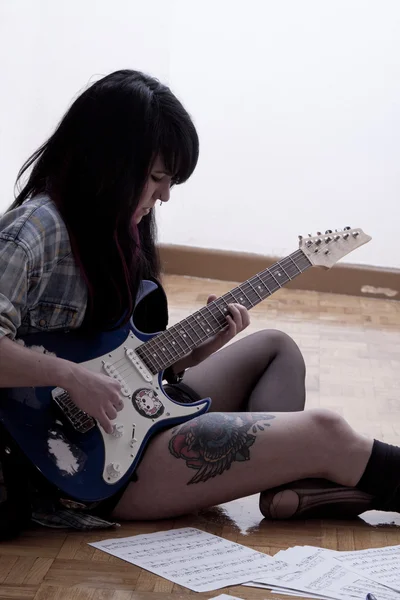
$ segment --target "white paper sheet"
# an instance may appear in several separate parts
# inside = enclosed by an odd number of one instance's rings
[[[390,587],[396,590],[400,591],[400,545],[381,548],[376,548],[358,551],[344,552],[334,552],[334,558],[347,568],[374,581]]]
[[[288,590],[284,588],[275,587],[271,587],[271,591],[275,593],[280,594],[294,596],[299,596],[299,595],[304,598],[312,598],[322,600],[332,600],[327,596],[313,594],[309,592],[303,592],[296,590],[297,591]]]
[[[332,553],[319,548],[303,547],[301,548],[292,548],[288,551],[280,551],[276,556],[290,564],[289,570],[267,577],[263,576],[259,581],[265,584],[269,584],[273,587],[284,587],[291,591],[298,590],[341,600],[355,598],[359,600],[365,600],[367,592],[373,593],[380,600],[400,600],[399,594],[383,586],[376,582],[351,571],[334,559]]]
[[[163,577],[173,582],[198,592],[205,592],[258,579],[274,561],[272,557],[219,537],[194,528],[184,528],[123,538],[110,539],[89,544],[90,545]]]
[[[299,596],[303,598],[311,598],[321,600],[332,600],[329,596],[318,595],[308,592],[304,592],[300,590],[290,590],[286,588],[276,587],[270,585],[266,585],[259,583],[248,582],[250,583],[243,584],[247,587],[257,587],[263,589],[265,589],[277,594],[292,596]]]
[[[243,600],[243,599],[229,595],[225,594],[221,594],[221,595],[212,598],[209,600]]]

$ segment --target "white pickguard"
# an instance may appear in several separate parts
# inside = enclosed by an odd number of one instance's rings
[[[141,369],[134,365],[129,356],[142,342],[131,332],[123,344],[110,353],[90,361],[80,363],[89,370],[111,376],[120,381],[123,393],[122,398],[124,406],[113,423],[114,427],[114,434],[107,434],[99,424],[98,426],[104,440],[105,460],[103,472],[104,481],[111,484],[118,482],[128,471],[135,459],[150,429],[163,420],[167,426],[169,420],[179,419],[183,422],[201,412],[207,406],[208,400],[195,405],[189,404],[179,404],[169,399],[159,385],[159,375],[152,375],[145,367]],[[139,408],[134,408],[136,403]]]

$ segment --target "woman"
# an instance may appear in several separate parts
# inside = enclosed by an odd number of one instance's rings
[[[168,88],[140,72],[125,70],[110,74],[88,88],[72,105],[49,140],[34,153],[21,170],[19,178],[32,166],[31,174],[12,206],[0,220],[0,387],[59,386],[67,390],[75,404],[90,415],[108,432],[123,405],[118,382],[56,357],[35,352],[14,341],[34,331],[68,328],[109,329],[130,319],[141,279],[160,277],[154,239],[154,204],[169,201],[171,187],[190,178],[198,159],[198,137],[189,115]],[[261,491],[260,507],[265,517],[289,517],[343,514],[343,507],[351,517],[371,507],[394,510],[399,506],[400,450],[359,435],[338,415],[324,410],[304,411],[304,362],[296,344],[287,336],[277,331],[261,331],[217,351],[250,323],[246,308],[232,303],[225,330],[171,367],[167,373],[169,395],[186,403],[205,397],[212,397],[211,412],[158,435],[150,442],[132,480],[119,494],[94,506],[68,507],[82,527],[98,526],[96,519],[151,519],[171,517]],[[66,507],[55,491],[29,471],[34,490],[30,506],[37,521],[50,525]],[[167,325],[161,287],[145,310],[139,306],[134,318],[139,328],[154,332]]]

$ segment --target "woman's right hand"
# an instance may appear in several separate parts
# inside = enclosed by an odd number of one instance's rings
[[[114,431],[111,421],[117,417],[117,412],[123,409],[123,403],[121,397],[121,386],[116,380],[102,374],[94,373],[78,363],[71,362],[53,355],[35,351],[17,343],[4,335],[0,340],[0,388],[27,387],[60,387],[68,392],[73,402],[81,409],[97,420],[107,433]]]
[[[122,410],[124,405],[121,396],[121,387],[118,381],[102,374],[95,373],[77,364],[75,364],[67,379],[60,386],[68,392],[72,400],[79,408],[98,421],[105,431],[110,434],[113,430],[113,424],[110,422],[117,417],[117,413]]]

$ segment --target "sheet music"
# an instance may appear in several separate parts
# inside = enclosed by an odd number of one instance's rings
[[[259,582],[251,582],[243,584],[247,587],[256,587],[268,590],[277,594],[292,596],[315,599],[322,600],[332,600],[331,597],[318,594],[314,594],[310,592],[305,592],[297,590],[280,587],[275,587],[269,584],[263,584]]]
[[[300,592],[296,591],[288,590],[284,588],[275,587],[271,587],[271,591],[278,594],[293,596],[298,596]],[[327,596],[317,595],[310,592],[305,592],[300,594],[304,598],[312,598],[322,600],[332,600]]]
[[[205,592],[241,583],[251,587],[258,587],[289,596],[301,595],[312,600],[364,600],[369,592],[379,600],[400,600],[400,546],[395,546],[348,552],[330,550],[309,546],[296,546],[279,552],[272,557],[194,528],[184,528],[174,530],[107,540],[89,544],[95,547],[197,592]],[[222,594],[210,600],[241,600],[236,597]]]
[[[371,591],[380,600],[399,600],[399,595],[391,589],[385,587],[374,581],[349,570],[333,558],[332,553],[319,548],[304,547],[299,549],[293,548],[288,551],[281,551],[275,556],[288,562],[290,566],[286,572],[277,573],[273,576],[260,578],[260,582],[275,587],[286,588],[290,591],[298,590],[341,600],[354,598],[365,600],[366,594]]]
[[[400,591],[400,545],[387,547],[369,549],[365,550],[346,552],[334,552],[335,559],[348,569],[372,579],[376,582],[386,585],[396,590]]]
[[[221,594],[221,595],[214,597],[208,600],[243,600],[243,599],[229,595],[225,594]]]
[[[246,547],[194,528],[183,528],[174,530],[106,540],[89,544],[90,545],[154,573],[197,592],[206,592],[259,578],[271,564],[276,565],[272,557]]]

